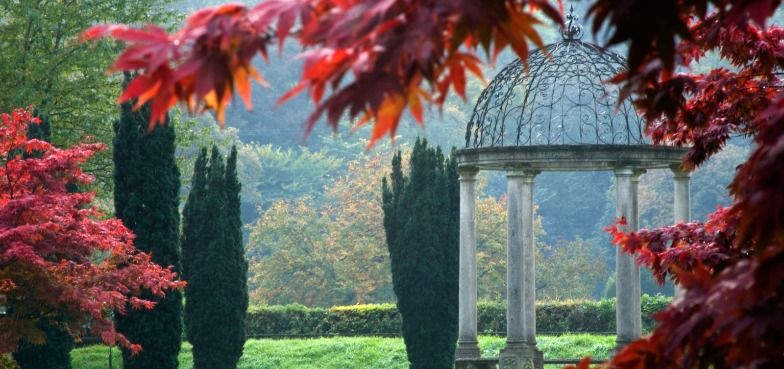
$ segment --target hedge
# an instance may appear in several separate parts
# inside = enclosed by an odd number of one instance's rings
[[[310,308],[300,305],[270,306],[254,306],[249,309],[246,324],[246,332],[249,337],[271,337],[326,336],[398,336],[400,332],[400,317],[394,304],[372,304],[334,307],[328,309],[322,308]],[[537,333],[556,334],[574,332],[597,333],[613,333],[615,329],[615,299],[605,300],[574,300],[555,302],[537,302]],[[494,334],[503,335],[506,329],[505,304],[498,302],[479,302],[478,307],[478,329],[481,334]],[[651,314],[664,308],[671,301],[671,297],[642,295],[643,330],[650,331],[654,324]]]

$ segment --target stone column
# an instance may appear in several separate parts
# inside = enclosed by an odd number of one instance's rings
[[[523,344],[526,338],[524,294],[524,245],[525,241],[524,220],[524,177],[524,173],[520,171],[508,171],[507,176],[507,297],[507,345]]]
[[[459,245],[460,249],[459,258],[459,323],[458,346],[455,355],[457,359],[463,359],[480,358],[480,352],[477,339],[477,282],[476,259],[476,200],[475,185],[478,169],[472,168],[461,168],[459,173],[460,189],[460,238]]]
[[[673,173],[674,185],[674,201],[673,205],[674,215],[674,222],[677,223],[690,221],[691,216],[690,201],[690,172],[684,171],[680,168],[680,165],[672,165],[671,169]],[[675,296],[676,298],[681,296],[683,291],[677,286],[675,286]]]
[[[629,230],[637,230],[640,228],[639,215],[639,189],[640,177],[647,171],[643,170],[635,170],[631,178],[632,201],[631,214],[629,221]],[[638,277],[632,279],[634,290],[631,296],[632,303],[632,307],[635,312],[636,319],[633,320],[634,324],[634,332],[637,332],[635,338],[639,337],[642,331],[641,312],[641,296],[642,294],[639,273],[639,269],[635,263],[634,268]]]
[[[616,247],[616,329],[617,335],[616,342],[618,347],[622,347],[639,337],[641,333],[640,281],[639,270],[635,264],[633,256],[622,252],[620,248]],[[638,224],[637,215],[637,196],[636,185],[640,175],[630,168],[620,168],[615,170],[616,184],[616,218],[624,217],[628,223],[621,228],[625,231],[633,231]]]
[[[530,369],[542,367],[541,360],[537,355],[535,335],[535,306],[534,253],[533,224],[534,220],[533,207],[533,189],[534,177],[539,172],[511,170],[507,172],[507,209],[508,213],[507,234],[507,331],[506,346],[501,352],[499,359],[499,369]]]
[[[534,224],[534,210],[533,193],[534,179],[537,173],[531,172],[525,172],[521,196],[522,206],[522,211],[521,215],[522,221],[523,265],[523,303],[524,331],[525,341],[529,346],[536,347],[536,315],[535,304],[536,300],[535,291],[535,279]]]

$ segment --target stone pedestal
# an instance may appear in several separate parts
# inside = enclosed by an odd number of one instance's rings
[[[498,369],[543,369],[543,355],[541,351],[537,350],[535,346],[522,343],[510,343],[508,342],[506,347],[500,351]]]

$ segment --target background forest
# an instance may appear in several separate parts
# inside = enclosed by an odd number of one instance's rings
[[[468,101],[448,100],[442,111],[426,111],[427,128],[419,128],[411,117],[405,118],[393,144],[383,142],[366,151],[368,132],[364,129],[352,130],[352,122],[346,121],[336,134],[320,123],[309,137],[302,137],[303,125],[312,108],[303,96],[277,107],[274,101],[297,82],[301,68],[295,57],[298,51],[292,44],[280,55],[272,54],[270,63],[262,67],[271,88],[254,87],[252,113],[237,104],[227,113],[227,128],[220,131],[208,116],[194,118],[178,113],[172,119],[177,135],[179,167],[183,177],[183,199],[187,196],[193,163],[201,146],[215,143],[225,151],[237,144],[239,173],[242,184],[242,217],[249,267],[251,304],[298,304],[324,306],[394,301],[381,209],[381,178],[389,174],[392,155],[396,149],[409,150],[417,136],[425,136],[430,143],[446,149],[464,146],[465,124],[471,115],[472,103],[484,86],[483,81],[469,80]],[[9,86],[0,90],[0,112],[31,103],[51,120],[53,143],[68,146],[90,133],[95,141],[111,143],[111,128],[117,114],[114,98],[119,95],[121,78],[104,72],[121,49],[104,42],[98,48],[74,42],[75,34],[97,22],[172,24],[189,11],[222,2],[194,0],[174,2],[113,0],[74,2],[0,2],[0,45],[9,52],[0,53],[0,85]],[[612,174],[608,172],[544,173],[537,178],[534,197],[537,207],[537,296],[542,299],[598,298],[614,296],[614,249],[602,228],[612,223],[615,211]],[[504,298],[506,231],[504,173],[481,173],[478,204],[479,298],[499,301]],[[740,136],[692,175],[692,219],[703,219],[718,206],[729,204],[726,188],[738,164],[749,154],[750,144]],[[647,172],[641,179],[640,207],[642,227],[654,227],[672,223],[672,185],[669,170]],[[111,210],[112,177],[111,153],[103,153],[88,166],[98,175],[97,189],[103,206]],[[671,293],[671,288],[660,288],[644,273],[643,293]],[[540,29],[547,42],[560,36],[548,26]],[[513,56],[503,54],[496,67],[502,68]],[[706,58],[698,68],[711,66],[711,58]],[[577,13],[584,13],[585,4],[577,3]],[[780,15],[773,22],[782,24]]]

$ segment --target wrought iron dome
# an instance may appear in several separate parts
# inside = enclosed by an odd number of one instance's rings
[[[561,32],[563,40],[532,52],[527,60],[527,70],[519,58],[508,65],[498,74],[481,94],[476,104],[466,130],[466,148],[513,147],[543,145],[633,145],[648,144],[643,132],[644,122],[637,114],[629,99],[618,105],[619,87],[605,82],[627,67],[624,58],[595,44],[581,41],[582,27],[576,22],[577,17],[570,11],[567,24]]]

